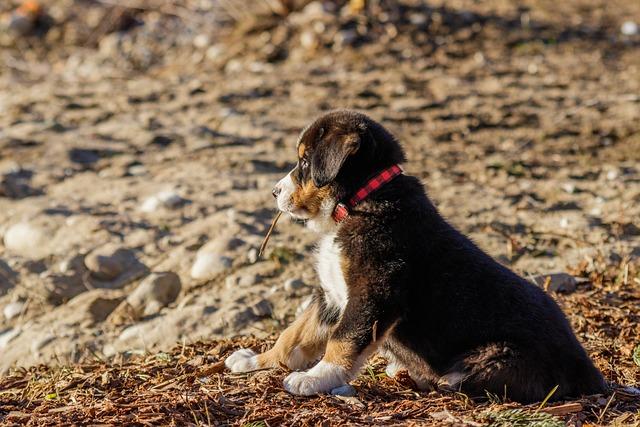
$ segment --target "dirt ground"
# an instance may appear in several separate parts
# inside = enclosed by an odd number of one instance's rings
[[[313,118],[330,108],[357,108],[387,126],[402,142],[408,154],[407,173],[420,177],[442,214],[498,260],[529,278],[551,273],[572,274],[568,291],[555,294],[582,342],[610,382],[638,387],[640,376],[640,36],[631,24],[640,24],[639,2],[594,0],[530,1],[367,2],[365,10],[352,3],[290,2],[295,11],[251,10],[226,2],[177,2],[160,7],[119,8],[72,0],[41,2],[49,20],[40,19],[28,34],[5,31],[0,35],[0,322],[0,369],[103,359],[102,369],[122,369],[109,360],[143,360],[146,355],[203,340],[201,354],[210,354],[213,364],[238,342],[216,341],[235,336],[271,337],[291,320],[318,281],[309,261],[316,236],[296,223],[281,220],[263,259],[256,260],[257,249],[275,211],[270,187],[294,165],[296,135]],[[486,410],[454,397],[415,393],[387,378],[382,385],[359,379],[359,407],[325,396],[319,405],[333,414],[327,420],[357,423],[489,423],[477,415]],[[248,378],[263,385],[247,398],[229,391],[240,380],[216,373],[217,394],[197,401],[185,420],[206,423],[203,402],[219,402],[219,423],[318,423],[325,412],[314,413],[314,400],[287,398],[278,387],[282,372]],[[7,413],[36,410],[45,424],[48,410],[71,405],[62,392],[29,388],[29,407],[19,408],[16,391],[50,369],[42,367],[2,379],[11,393],[0,394],[0,417],[9,422],[22,422]],[[623,391],[593,398],[563,418],[573,424],[640,423],[638,400]],[[258,408],[272,391],[286,411],[273,418]],[[19,2],[0,5],[0,24],[7,26]],[[397,409],[396,398],[408,405],[398,418],[386,411]],[[393,389],[405,397],[382,397]]]

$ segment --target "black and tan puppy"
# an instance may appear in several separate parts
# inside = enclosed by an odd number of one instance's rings
[[[540,401],[557,385],[553,399],[602,392],[605,386],[602,377],[577,340],[561,310],[546,293],[492,259],[442,218],[415,177],[403,175],[397,165],[406,160],[401,146],[387,130],[363,114],[342,110],[322,116],[303,131],[297,143],[298,165],[273,189],[279,209],[305,222],[320,234],[317,257],[317,269],[322,289],[302,315],[283,332],[272,349],[259,355],[246,348],[233,353],[225,364],[235,372],[278,366],[282,363],[295,371],[284,380],[285,389],[294,394],[309,395],[327,392],[352,380],[371,353],[379,349],[389,360],[388,374],[404,368],[419,385],[460,390],[472,397],[486,396],[488,392],[522,402]]]

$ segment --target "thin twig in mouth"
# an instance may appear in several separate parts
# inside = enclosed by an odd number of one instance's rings
[[[278,212],[274,218],[267,232],[259,250],[258,257],[259,258],[261,257],[267,244],[276,224],[282,213],[282,211],[278,211]]]

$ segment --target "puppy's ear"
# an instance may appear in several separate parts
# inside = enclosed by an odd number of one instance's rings
[[[311,160],[311,173],[315,186],[319,188],[324,187],[335,179],[344,163],[349,156],[357,152],[360,147],[361,140],[359,133],[349,133],[351,134],[341,135],[335,140],[326,140],[316,148]]]

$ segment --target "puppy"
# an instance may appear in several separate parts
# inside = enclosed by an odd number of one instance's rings
[[[400,145],[385,128],[361,113],[339,110],[323,115],[302,131],[297,143],[298,162],[295,168],[276,185],[273,191],[279,209],[300,220],[319,233],[317,269],[321,287],[307,310],[281,334],[273,348],[259,355],[248,349],[237,350],[225,362],[234,373],[284,365],[295,371],[284,379],[284,389],[299,396],[325,393],[352,380],[369,356],[378,349],[389,359],[388,375],[405,368],[420,387],[462,391],[472,398],[486,397],[487,392],[524,403],[542,400],[555,386],[559,386],[551,399],[603,392],[604,380],[579,343],[559,307],[545,292],[501,265],[444,220],[425,193],[419,179],[403,174],[399,166],[406,158]]]

